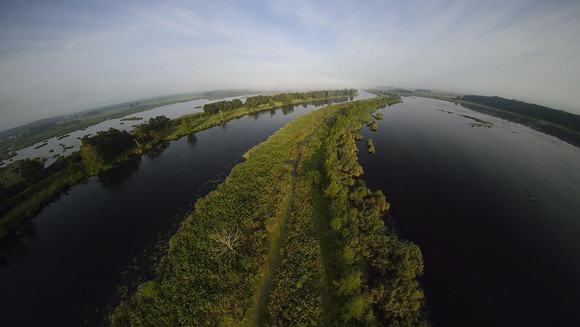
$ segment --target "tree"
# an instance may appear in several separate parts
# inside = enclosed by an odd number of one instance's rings
[[[165,116],[161,115],[149,119],[147,123],[144,123],[136,126],[134,130],[134,134],[136,139],[142,142],[144,142],[153,138],[161,138],[169,128],[171,125],[171,120]]]
[[[222,230],[216,230],[210,235],[210,239],[218,243],[212,248],[212,252],[213,252],[219,255],[222,255],[229,252],[231,253],[235,253],[238,246],[241,243],[240,238],[240,233],[236,230],[225,228],[220,229]]]
[[[288,105],[292,104],[292,96],[290,94],[284,93],[279,97],[281,97],[281,101],[282,101],[284,105]]]
[[[33,184],[44,178],[45,176],[43,169],[45,168],[42,162],[38,160],[24,159],[20,165],[19,171],[21,175],[29,185]]]
[[[257,106],[257,102],[255,98],[253,97],[251,97],[247,99],[246,104],[247,104],[249,109],[251,110],[256,108]]]
[[[192,117],[188,116],[183,116],[181,119],[181,125],[187,134],[188,133],[192,130],[193,126],[193,122]]]
[[[90,137],[86,136],[81,139],[81,155],[85,164],[90,171],[97,172],[103,168],[106,162],[117,156],[127,149],[133,146],[135,138],[126,131],[120,131],[111,127],[109,130],[97,132],[96,136]]]
[[[80,146],[81,154],[86,167],[92,172],[97,172],[104,168],[105,160],[102,155],[98,150],[96,146],[88,144]]]

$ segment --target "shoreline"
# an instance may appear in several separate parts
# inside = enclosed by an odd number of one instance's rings
[[[268,104],[262,104],[252,111],[245,105],[235,110],[225,112],[223,115],[217,114],[207,115],[203,113],[195,113],[171,119],[171,130],[160,137],[151,140],[138,146],[136,145],[120,154],[106,164],[104,168],[95,172],[90,172],[85,168],[79,150],[68,156],[60,158],[61,162],[72,162],[69,166],[48,176],[9,199],[9,209],[0,216],[0,257],[12,252],[12,247],[16,246],[23,233],[18,232],[19,226],[38,215],[46,206],[55,201],[68,190],[92,177],[123,165],[132,160],[145,154],[145,151],[152,149],[163,142],[178,140],[182,137],[214,127],[245,116],[269,110],[275,110],[286,106],[279,102],[273,107]],[[342,96],[314,99],[316,98],[293,100],[291,106],[302,104],[336,100],[349,98]],[[183,118],[192,118],[196,119],[193,126],[190,130],[184,130],[181,124]]]
[[[489,106],[447,96],[437,95],[432,95],[420,93],[400,93],[394,92],[403,97],[413,96],[450,102],[461,105],[466,108],[474,111],[495,117],[504,119],[508,121],[524,125],[532,129],[554,137],[569,144],[580,148],[580,131],[576,131],[548,121],[528,116]]]

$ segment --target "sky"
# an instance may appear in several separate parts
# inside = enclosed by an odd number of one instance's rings
[[[276,90],[296,90],[355,87],[389,86],[443,90],[472,94],[495,95],[536,103],[580,114],[580,1],[464,1],[318,1],[296,0],[252,1],[116,1],[0,0],[0,131],[40,119],[122,102],[162,95],[220,89],[245,88]]]

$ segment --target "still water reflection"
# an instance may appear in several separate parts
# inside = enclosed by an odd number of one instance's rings
[[[373,140],[377,155],[368,155],[365,142],[358,142],[360,160],[365,172],[363,177],[371,189],[382,189],[391,205],[391,210],[402,236],[417,243],[422,249],[425,267],[423,282],[433,320],[439,326],[580,326],[580,260],[580,149],[524,126],[481,114],[451,103],[435,100],[409,97],[402,103],[378,111],[385,115],[378,123],[378,132],[373,132],[365,127],[360,133]],[[472,117],[493,123],[491,127],[479,126]]]
[[[173,231],[187,212],[191,211],[196,200],[210,191],[241,160],[244,153],[290,121],[329,103],[325,102],[303,106],[288,107],[244,117],[163,145],[142,158],[101,176],[90,178],[85,184],[75,187],[40,213],[33,221],[36,228],[30,229],[33,236],[22,240],[18,252],[6,257],[6,265],[0,267],[0,322],[6,326],[65,326],[98,325],[106,312],[106,306],[115,300],[115,289],[123,280],[121,274],[131,262],[147,248],[155,245],[162,238]],[[374,97],[371,93],[361,92],[359,99]]]

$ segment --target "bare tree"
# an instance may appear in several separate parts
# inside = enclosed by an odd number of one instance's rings
[[[240,237],[240,233],[236,230],[229,229],[224,227],[220,230],[217,230],[210,234],[210,239],[218,243],[215,247],[213,247],[211,251],[219,255],[222,255],[229,252],[236,253],[236,248],[241,242]]]

